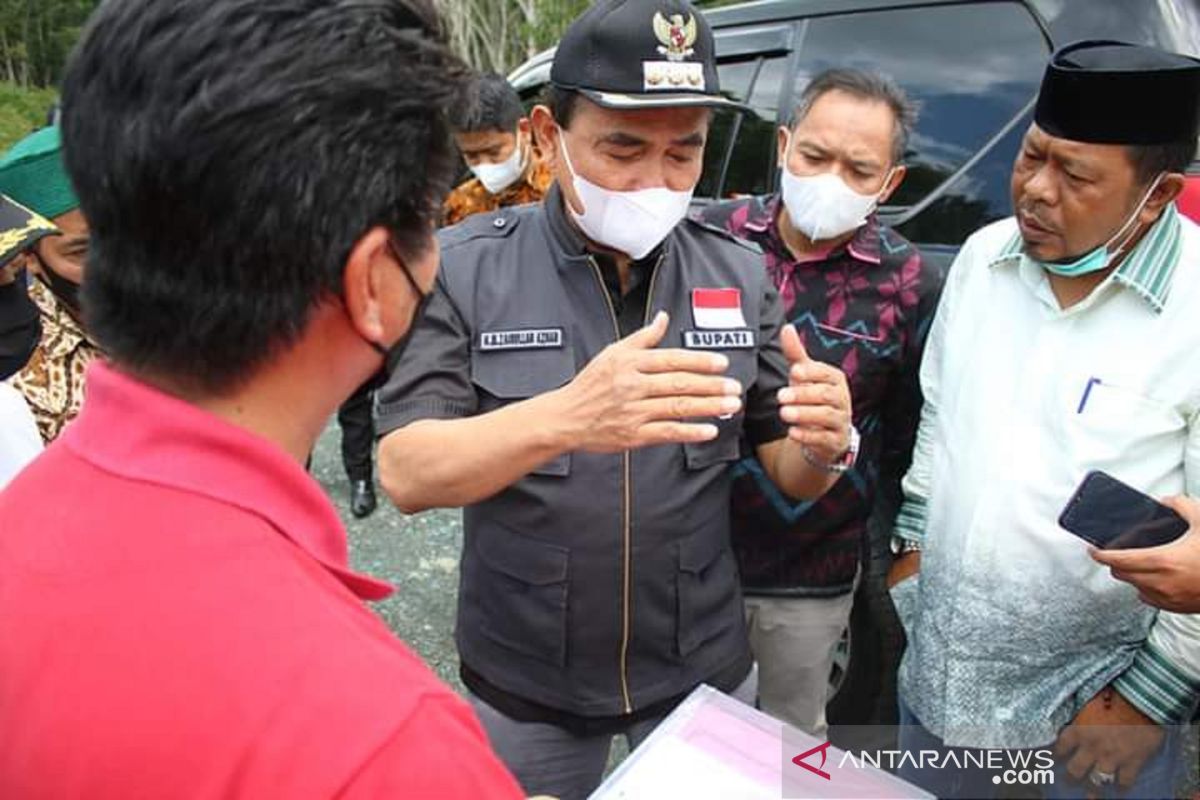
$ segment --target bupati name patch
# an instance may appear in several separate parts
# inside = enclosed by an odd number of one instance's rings
[[[683,331],[684,345],[687,349],[719,350],[728,349],[754,349],[757,345],[754,330],[746,329],[687,331]]]
[[[564,347],[563,328],[548,328],[544,329],[534,329],[481,332],[480,349],[485,351],[559,348]]]

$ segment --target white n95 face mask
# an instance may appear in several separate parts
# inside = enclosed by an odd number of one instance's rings
[[[814,242],[828,240],[855,230],[865,224],[867,219],[877,206],[880,195],[887,186],[895,168],[888,173],[879,192],[871,195],[863,195],[853,190],[837,175],[826,173],[809,176],[797,176],[788,169],[785,163],[782,167],[782,198],[793,226]],[[790,151],[790,141],[785,153]]]
[[[566,165],[572,176],[574,190],[584,207],[584,213],[578,213],[566,202],[568,212],[587,237],[598,244],[626,254],[636,260],[643,258],[655,249],[686,215],[694,190],[674,191],[664,187],[622,192],[605,189],[581,177],[575,172],[566,148],[565,139],[560,128],[560,144]]]
[[[524,173],[526,166],[525,149],[522,145],[519,133],[518,140],[511,155],[503,162],[496,164],[482,163],[468,167],[471,171],[489,193],[495,195],[500,193],[517,182]]]

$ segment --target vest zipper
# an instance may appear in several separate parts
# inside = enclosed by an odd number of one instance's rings
[[[623,555],[622,582],[622,634],[619,658],[620,664],[619,669],[624,713],[628,714],[633,712],[628,679],[628,652],[630,639],[631,617],[631,456],[628,450],[622,454],[623,461],[622,514],[623,524],[622,533]],[[588,259],[609,309],[617,342],[622,338],[617,314],[599,266],[591,255]],[[649,324],[649,317],[657,274],[665,254],[661,254],[651,273],[646,302],[645,324]]]

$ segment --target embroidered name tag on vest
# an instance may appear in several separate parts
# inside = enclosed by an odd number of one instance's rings
[[[480,350],[485,351],[562,348],[564,344],[562,328],[548,328],[544,329],[533,329],[481,332]]]
[[[754,349],[757,345],[755,334],[753,329],[744,329],[714,330],[705,330],[701,331],[691,330],[683,332],[684,346],[688,349],[719,350],[730,349]]]

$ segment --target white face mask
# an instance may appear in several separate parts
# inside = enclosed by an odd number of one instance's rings
[[[782,168],[782,198],[793,226],[814,242],[832,239],[860,228],[878,205],[879,197],[890,181],[895,168],[889,171],[879,192],[872,195],[862,195],[852,189],[837,175],[826,173],[809,176],[797,176],[788,169],[785,162]],[[784,153],[790,153],[790,137]]]
[[[523,176],[526,166],[525,149],[522,145],[520,132],[517,136],[517,143],[511,155],[503,162],[497,164],[481,163],[473,166],[468,165],[471,171],[489,193],[495,195],[500,193],[514,184]]]
[[[686,215],[694,190],[680,192],[661,187],[623,192],[605,189],[581,177],[575,172],[566,148],[565,137],[560,127],[559,140],[566,165],[572,176],[574,190],[585,210],[580,215],[566,202],[567,208],[573,219],[587,237],[598,244],[626,254],[636,260],[643,258],[655,249]]]

